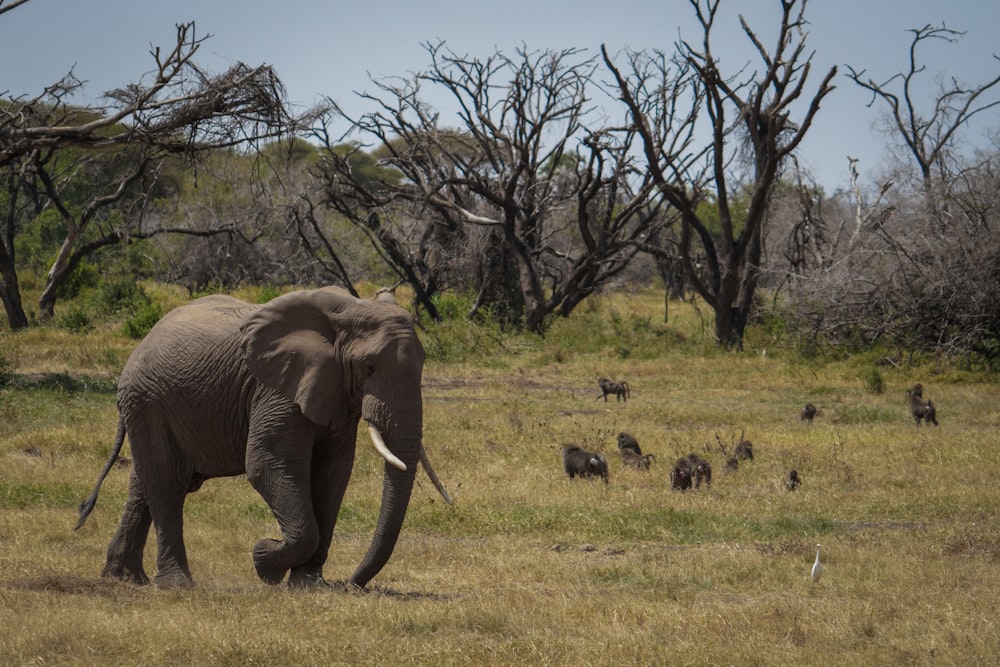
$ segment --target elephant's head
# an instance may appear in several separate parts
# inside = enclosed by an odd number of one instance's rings
[[[247,362],[252,374],[262,383],[277,390],[295,402],[308,420],[334,430],[349,429],[362,418],[368,423],[372,441],[386,460],[382,502],[375,535],[367,553],[350,581],[362,587],[384,566],[393,550],[408,506],[418,459],[422,461],[428,473],[447,501],[451,502],[426,459],[422,443],[422,412],[421,377],[425,353],[414,329],[410,314],[386,298],[373,301],[358,299],[339,288],[331,287],[292,293],[273,300],[248,319],[243,328]]]

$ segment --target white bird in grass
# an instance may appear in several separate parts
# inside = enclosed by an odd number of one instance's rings
[[[823,571],[823,567],[820,558],[820,549],[821,545],[817,543],[817,550],[816,559],[813,565],[811,573],[812,582],[814,583],[818,582],[821,576]]]

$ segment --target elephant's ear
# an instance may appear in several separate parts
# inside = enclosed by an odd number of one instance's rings
[[[251,374],[264,385],[276,390],[295,403],[310,422],[329,427],[334,415],[339,413],[344,399],[343,365],[335,347],[338,335],[337,315],[357,300],[346,292],[335,288],[324,288],[291,293],[274,299],[248,318],[241,326],[245,358]]]

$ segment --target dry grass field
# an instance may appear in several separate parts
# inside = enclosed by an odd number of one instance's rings
[[[447,507],[421,472],[395,555],[364,593],[270,587],[257,580],[249,554],[252,543],[277,531],[268,509],[243,478],[211,480],[187,499],[185,532],[196,588],[178,591],[127,585],[100,579],[104,553],[124,502],[128,470],[112,470],[93,516],[75,533],[76,508],[94,483],[115,434],[114,378],[135,343],[108,327],[77,336],[47,328],[0,336],[0,355],[16,375],[0,393],[0,665],[995,665],[1000,654],[996,604],[1000,601],[1000,383],[995,375],[943,360],[894,359],[873,353],[844,358],[802,359],[755,329],[744,352],[719,351],[711,341],[707,312],[672,302],[670,324],[663,325],[661,293],[597,298],[544,337],[507,337],[456,320],[425,331],[425,445],[456,504]],[[325,573],[331,582],[349,577],[370,541],[381,490],[381,464],[364,434]],[[606,453],[611,481],[569,479],[561,470],[559,447],[571,441]],[[672,459],[692,451],[703,454],[715,467],[712,486],[682,493],[669,490]],[[915,427],[904,401],[904,389],[919,380],[938,408],[939,428]],[[623,468],[614,444],[619,431],[630,431],[656,459],[648,473]],[[753,442],[755,458],[727,473],[719,442],[731,449],[742,433]],[[599,375],[628,380],[633,394],[627,402],[597,400]],[[824,576],[815,584],[809,577],[817,542],[823,545]],[[820,408],[812,424],[800,421],[798,412],[807,400]],[[802,487],[789,493],[783,481],[793,467],[801,474]],[[152,537],[146,555],[150,573],[156,548]]]

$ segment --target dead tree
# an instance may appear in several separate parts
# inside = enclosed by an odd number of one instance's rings
[[[400,173],[400,181],[360,188],[342,160],[330,159],[328,176],[337,209],[363,224],[377,210],[384,230],[395,231],[394,239],[410,236],[410,263],[423,262],[431,273],[442,244],[460,238],[454,249],[478,254],[465,258],[467,283],[478,295],[473,312],[482,307],[511,312],[510,320],[541,333],[550,314],[566,315],[588,295],[622,271],[659,218],[648,199],[654,187],[650,176],[632,162],[636,130],[600,128],[589,104],[588,88],[597,63],[576,50],[533,52],[521,47],[513,57],[499,52],[484,60],[456,55],[440,44],[427,44],[432,64],[410,81],[375,81],[380,93],[362,96],[377,109],[347,120],[361,143],[372,144],[380,165]],[[420,98],[420,85],[434,86],[456,104],[458,127],[443,127],[440,116]]]
[[[619,66],[602,46],[603,60],[613,76],[618,96],[628,109],[642,142],[645,160],[661,194],[680,215],[680,249],[689,283],[715,312],[715,336],[721,345],[740,347],[752,305],[761,262],[763,232],[770,195],[787,157],[793,153],[808,131],[824,97],[832,90],[836,67],[828,71],[807,103],[800,119],[791,119],[791,108],[804,94],[811,67],[811,55],[806,52],[805,0],[783,0],[777,42],[770,51],[741,16],[740,25],[757,52],[761,69],[747,77],[750,66],[728,75],[722,72],[712,48],[712,38],[721,0],[689,0],[703,33],[700,46],[681,40],[671,58],[663,54],[627,53]],[[703,144],[695,126],[706,119],[711,138]],[[706,219],[704,205],[707,201],[717,213],[717,221]],[[694,256],[703,253],[705,274],[696,269]],[[733,205],[735,197],[746,197],[745,213]]]
[[[106,107],[77,107],[68,101],[83,85],[72,72],[34,97],[6,100],[0,108],[0,166],[7,200],[0,226],[0,294],[12,329],[28,326],[16,277],[14,236],[46,209],[56,210],[65,228],[65,237],[49,269],[39,305],[40,317],[51,315],[57,289],[83,257],[103,247],[139,235],[144,203],[156,182],[157,166],[165,156],[193,157],[205,151],[276,137],[290,130],[295,123],[285,108],[283,86],[270,66],[251,67],[239,62],[220,75],[209,74],[195,64],[194,57],[208,36],[198,36],[193,23],[177,25],[176,42],[168,51],[152,48],[153,71],[137,82],[106,93]],[[81,177],[98,169],[106,179],[98,182],[86,181],[90,191],[82,197],[69,188],[81,189]],[[111,170],[105,166],[122,158],[125,167]],[[98,225],[97,221],[115,219],[114,223]]]
[[[848,65],[848,77],[872,95],[869,106],[881,101],[885,106],[897,137],[902,140],[919,170],[925,195],[931,198],[935,189],[935,169],[940,177],[946,177],[949,170],[947,162],[957,134],[975,117],[1000,105],[1000,96],[997,92],[1000,81],[1000,74],[981,84],[970,87],[954,77],[943,82],[929,112],[920,106],[922,76],[928,70],[917,54],[925,43],[936,40],[954,43],[965,33],[945,27],[928,24],[921,28],[909,30],[913,35],[909,48],[908,67],[881,82],[871,79],[866,69],[858,70]]]

